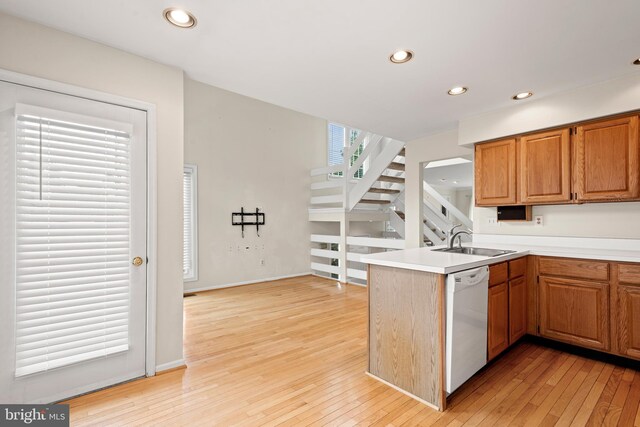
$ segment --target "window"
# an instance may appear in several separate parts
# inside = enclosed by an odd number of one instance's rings
[[[198,280],[198,268],[197,261],[198,257],[197,244],[197,165],[185,165],[183,175],[183,231],[184,235],[183,246],[183,277],[184,281],[194,281]]]
[[[328,166],[338,165],[343,163],[343,154],[346,147],[352,145],[358,137],[361,131],[342,126],[334,123],[329,123],[328,128]],[[352,166],[364,150],[364,144],[361,144],[351,157],[349,165]],[[364,165],[363,163],[354,174],[353,178],[359,179],[363,177],[364,173]],[[342,176],[342,172],[336,172],[331,175],[334,176]],[[348,144],[345,144],[345,139],[348,139]]]
[[[15,107],[16,127],[16,361],[15,377],[20,377],[129,350],[130,257],[131,205],[131,126],[65,112],[19,104]]]

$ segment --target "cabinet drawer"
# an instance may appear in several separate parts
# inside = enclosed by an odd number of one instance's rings
[[[508,265],[506,261],[502,263],[489,266],[489,287],[494,286],[508,281]]]
[[[640,264],[618,264],[618,282],[628,284],[640,285]]]
[[[539,273],[542,275],[548,275],[581,278],[590,280],[609,281],[609,263],[600,261],[577,259],[555,258],[539,257]]]
[[[525,275],[526,271],[527,259],[528,258],[525,257],[510,261],[509,262],[509,280],[514,279]]]

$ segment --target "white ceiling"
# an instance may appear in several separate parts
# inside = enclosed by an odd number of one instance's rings
[[[427,168],[424,169],[424,180],[431,185],[439,186],[448,188],[463,189],[470,189],[473,185],[473,163],[465,163],[446,166]]]
[[[0,0],[0,10],[184,69],[191,78],[255,98],[406,141],[454,126],[460,118],[514,104],[510,97],[517,92],[531,90],[539,97],[563,90],[640,71],[631,61],[640,55],[640,0],[480,0],[269,0],[179,0],[175,2],[152,0]],[[198,26],[186,31],[171,27],[162,19],[162,9],[171,6],[182,6],[197,15]],[[400,48],[415,51],[414,61],[399,65],[388,62],[388,55]],[[469,86],[469,93],[458,97],[447,96],[446,90],[455,85]]]

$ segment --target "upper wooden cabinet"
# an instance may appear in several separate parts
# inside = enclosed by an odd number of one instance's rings
[[[571,200],[571,146],[569,128],[523,136],[520,140],[519,178],[521,202],[525,204],[567,202]]]
[[[575,126],[520,136],[508,139],[475,145],[475,184],[476,206],[485,206],[556,204],[590,202],[640,200],[640,150],[639,117],[635,115],[579,124]]]
[[[516,189],[516,139],[504,140],[481,144],[475,146],[475,184],[476,206],[494,206],[515,204],[517,200]]]
[[[638,166],[640,160],[638,128],[638,117],[634,116],[578,126],[575,144],[575,189],[578,200],[595,201],[638,198],[639,194],[639,184],[640,172]]]

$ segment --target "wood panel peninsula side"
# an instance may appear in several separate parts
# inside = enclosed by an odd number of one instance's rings
[[[445,275],[434,273],[371,264],[369,268],[368,305],[368,374],[434,408],[442,411],[446,408],[445,377],[444,365],[445,353]]]

